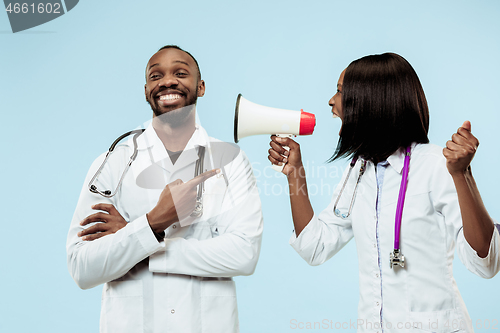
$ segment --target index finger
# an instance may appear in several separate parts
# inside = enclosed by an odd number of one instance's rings
[[[210,178],[219,173],[220,173],[220,169],[212,169],[214,170],[207,171],[195,177],[189,181],[185,183],[187,185],[191,187],[194,187]]]
[[[292,149],[294,149],[298,147],[298,143],[288,136],[277,136],[273,135],[272,137],[271,135],[271,140],[277,144],[283,147],[288,147]]]
[[[289,140],[292,140],[288,137],[279,136],[275,135],[272,135],[271,138],[272,141],[282,146],[287,146],[289,142]]]
[[[467,128],[461,127],[457,130],[457,134],[458,134],[463,137],[471,143],[476,147],[479,145],[479,141],[478,140]]]

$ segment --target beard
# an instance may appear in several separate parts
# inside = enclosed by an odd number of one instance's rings
[[[168,124],[172,127],[179,127],[185,124],[186,121],[195,110],[197,104],[193,104],[165,112],[162,112],[152,106],[153,111],[156,117],[154,118],[163,123]]]
[[[168,110],[166,111],[162,110],[156,99],[151,102],[148,98],[148,103],[149,103],[154,114],[158,120],[163,123],[168,124],[172,127],[178,127],[184,124],[191,114],[191,113],[195,111],[196,103],[197,99],[198,89],[196,89],[196,93],[191,97],[187,99],[186,104],[188,105],[175,109]]]

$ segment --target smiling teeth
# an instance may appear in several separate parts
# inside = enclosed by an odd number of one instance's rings
[[[160,96],[160,100],[167,100],[167,101],[179,99],[181,96],[177,94],[170,94],[168,95],[164,95]]]

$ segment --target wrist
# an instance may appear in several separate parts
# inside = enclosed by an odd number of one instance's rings
[[[148,213],[147,212],[146,217],[150,226],[152,230],[155,234],[160,232],[166,228],[162,228],[161,224],[154,209],[153,209]]]
[[[159,230],[158,224],[154,222],[154,214],[153,209],[152,211],[146,214],[146,218],[153,233],[157,240],[160,242],[164,239],[165,235],[164,229]]]
[[[176,214],[173,218],[166,219],[164,215],[161,215],[161,212],[156,212],[157,206],[150,211],[150,212],[146,214],[146,217],[150,226],[154,233],[160,233],[162,232],[169,227],[174,223],[179,221]]]
[[[450,171],[450,173],[453,178],[457,178],[470,177],[472,174],[470,165],[465,169],[463,169],[454,171]]]
[[[301,178],[305,178],[305,170],[302,163],[299,164],[295,166],[290,166],[292,167],[292,171],[287,174],[287,177],[289,181],[293,181]]]

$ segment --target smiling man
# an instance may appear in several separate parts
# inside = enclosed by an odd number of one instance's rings
[[[155,116],[159,116],[169,114],[168,122],[173,126],[184,124],[188,116],[193,114],[192,110],[194,109],[198,97],[202,97],[205,92],[205,84],[201,77],[201,75],[197,61],[189,53],[172,46],[165,46],[149,60],[146,70],[146,78],[145,91],[146,99],[151,106]],[[173,73],[165,73],[165,64],[171,65],[169,69]],[[158,85],[158,80],[167,80],[166,84]]]
[[[103,284],[100,332],[239,332],[234,280],[233,276],[253,274],[260,251],[262,228],[261,205],[251,167],[244,153],[235,146],[212,138],[195,121],[197,98],[204,96],[205,88],[197,62],[189,53],[171,44],[162,48],[149,61],[146,68],[145,96],[153,111],[153,119],[142,134],[116,146],[112,155],[101,170],[97,171],[105,159],[104,153],[93,163],[86,178],[68,234],[67,249],[69,271],[80,288],[87,289]],[[96,189],[117,189],[116,195],[111,192],[100,195]],[[127,171],[126,165],[132,155],[137,157]]]

